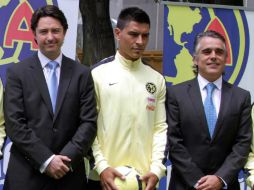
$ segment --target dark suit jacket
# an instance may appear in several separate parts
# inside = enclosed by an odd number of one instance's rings
[[[251,125],[251,105],[249,92],[223,81],[222,87],[221,102],[218,118],[212,140],[209,133],[201,96],[198,81],[195,79],[168,88],[167,107],[168,127],[169,158],[172,163],[172,169],[169,190],[184,190],[191,189],[200,178],[208,174],[220,176],[227,184],[229,189],[239,189],[238,176],[239,171],[244,165],[249,152],[252,134]]]
[[[34,56],[14,65],[8,69],[4,108],[7,134],[13,142],[4,188],[12,190],[35,190],[48,189],[52,190],[57,189],[61,190],[78,189],[85,190],[85,176],[83,156],[87,153],[96,135],[96,120],[97,116],[93,82],[89,68],[75,62],[63,55],[56,107],[56,112],[54,115],[46,82],[40,62],[36,53]],[[73,172],[69,172],[66,176],[59,180],[52,179],[45,174],[41,174],[39,171],[40,166],[53,154],[59,154],[68,156],[72,161]]]

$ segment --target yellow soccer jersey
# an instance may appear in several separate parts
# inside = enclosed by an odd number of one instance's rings
[[[108,167],[114,167],[128,165],[134,167],[143,175],[150,171],[157,175],[159,179],[165,174],[165,167],[162,162],[166,144],[166,133],[167,129],[165,107],[166,90],[165,81],[162,75],[157,72],[150,67],[142,63],[141,59],[133,62],[125,59],[117,52],[115,59],[111,62],[101,65],[92,70],[92,74],[94,81],[96,93],[98,116],[98,127],[97,136],[92,147],[95,160],[95,169],[99,174]],[[93,171],[89,178],[96,180],[97,177]]]

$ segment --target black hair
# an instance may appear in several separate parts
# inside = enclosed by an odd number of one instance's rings
[[[150,21],[149,17],[146,12],[141,9],[137,7],[128,7],[130,8],[126,8],[121,11],[118,18],[116,27],[122,30],[130,21],[134,21],[140,23],[145,23],[149,25],[150,27]]]
[[[51,5],[46,5],[36,10],[33,14],[31,20],[31,28],[34,32],[35,31],[38,24],[40,18],[45,17],[52,17],[56,19],[60,22],[62,26],[63,26],[65,33],[68,28],[68,24],[66,18],[64,14],[57,6]]]

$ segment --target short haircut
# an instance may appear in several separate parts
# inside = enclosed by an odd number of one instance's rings
[[[194,55],[196,55],[198,50],[199,42],[200,42],[202,38],[207,37],[215,38],[221,40],[224,44],[224,46],[226,54],[227,56],[226,42],[225,38],[219,33],[215,31],[211,30],[207,30],[207,31],[199,33],[200,34],[196,35],[194,42]]]
[[[221,34],[215,31],[211,30],[206,30],[208,31],[202,32],[196,35],[194,42],[194,51],[193,55],[196,56],[198,52],[197,53],[198,49],[199,43],[200,42],[202,38],[207,37],[209,37],[219,39],[224,43],[224,45],[226,56],[227,56],[226,40],[225,39]],[[197,75],[198,73],[198,65],[194,64],[192,67],[194,74]]]
[[[31,28],[34,32],[36,30],[38,23],[40,19],[40,18],[45,17],[52,17],[60,22],[63,27],[65,32],[68,28],[68,24],[66,18],[64,14],[57,6],[51,5],[46,5],[36,10],[33,14],[31,20]]]
[[[135,22],[148,24],[150,28],[150,21],[149,17],[146,12],[141,9],[137,7],[128,7],[130,8],[126,8],[121,11],[118,18],[116,27],[122,30],[123,29],[124,29],[127,24],[131,21],[135,21]]]

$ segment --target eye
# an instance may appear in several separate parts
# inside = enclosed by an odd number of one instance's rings
[[[201,51],[203,52],[202,53],[206,55],[208,55],[213,51],[210,49],[205,49]]]
[[[216,49],[215,52],[217,55],[224,55],[225,53],[226,52],[222,49]]]
[[[129,35],[133,37],[138,37],[139,35],[139,33],[137,32],[129,32]]]
[[[47,35],[47,30],[39,30],[39,34],[45,35],[46,33]]]
[[[144,33],[146,34],[142,34],[143,39],[144,38],[148,38],[149,37],[149,33]]]
[[[61,29],[59,28],[55,28],[57,29],[54,29],[53,28],[52,33],[57,34],[61,32]]]

